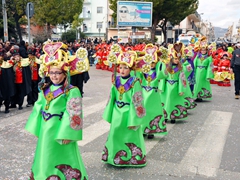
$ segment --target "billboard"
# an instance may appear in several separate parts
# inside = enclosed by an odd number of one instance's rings
[[[117,6],[117,22],[118,26],[127,26],[146,27],[151,27],[152,25],[152,2],[148,2],[132,1],[118,1]]]

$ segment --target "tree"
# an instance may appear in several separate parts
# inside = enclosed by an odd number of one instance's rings
[[[72,29],[68,31],[63,33],[61,39],[65,42],[69,42],[67,43],[71,42],[74,42],[76,39],[76,30]],[[86,36],[84,33],[80,32],[80,34],[81,38],[85,38]]]
[[[143,0],[146,2],[153,2],[152,26],[153,27],[148,27],[151,32],[151,38],[153,43],[154,41],[156,30],[156,29],[160,21],[163,20],[161,26],[164,36],[166,42],[166,25],[169,20],[174,26],[174,24],[178,24],[187,16],[193,13],[195,13],[198,6],[199,1],[197,0],[174,0],[176,1],[170,0]],[[109,6],[113,11],[114,12],[112,16],[116,21],[117,13],[117,1],[119,0],[109,0],[110,6]],[[133,1],[139,1],[137,0],[130,0]]]
[[[6,0],[6,5],[8,20],[8,31],[10,32],[9,35],[13,34],[12,36],[14,37],[15,32],[12,32],[16,30],[17,34],[20,40],[22,40],[22,33],[19,21],[23,18],[25,18],[25,12],[26,6],[28,1],[26,0]],[[12,27],[13,23],[12,25],[12,23],[14,19],[15,25],[16,26]],[[25,22],[27,21],[23,21],[21,22]],[[2,7],[1,8],[2,10]]]
[[[15,23],[13,18],[8,18],[8,32],[9,40],[12,36],[13,37],[16,39],[17,39],[17,36],[15,28]],[[3,41],[4,37],[4,33],[3,30],[4,32],[3,21],[3,17],[0,16],[0,35],[1,35],[0,37]]]
[[[178,24],[185,18],[189,15],[195,13],[198,7],[199,1],[197,0],[182,0],[172,1],[164,0],[163,4],[159,10],[160,12],[160,20],[163,20],[162,31],[164,35],[164,39],[166,43],[166,41],[167,35],[166,37],[167,29],[167,22],[169,21],[173,26]]]
[[[83,0],[34,0],[35,12],[34,19],[36,23],[43,26],[47,25],[47,31],[50,38],[51,32],[50,24],[54,26],[58,24],[62,24],[64,27],[68,27],[74,21],[74,17],[77,13],[79,15],[82,11]]]

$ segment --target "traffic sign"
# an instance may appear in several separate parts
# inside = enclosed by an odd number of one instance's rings
[[[33,16],[34,12],[34,6],[32,2],[28,2],[30,3],[27,3],[26,10],[26,15],[29,19],[30,18]]]

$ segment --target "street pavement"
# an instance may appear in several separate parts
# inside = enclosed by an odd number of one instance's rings
[[[101,162],[101,156],[108,133],[110,125],[101,118],[108,99],[111,85],[111,72],[98,70],[91,66],[90,72],[90,80],[84,86],[83,104],[84,118],[83,140],[78,142],[79,148],[86,168],[89,176],[89,180],[192,180],[235,180],[240,179],[240,100],[234,100],[234,87],[232,81],[232,87],[220,87],[216,85],[212,85],[213,95],[213,99],[210,101],[199,102],[195,110],[189,111],[189,118],[185,121],[177,121],[176,124],[167,123],[168,135],[163,137],[155,137],[153,140],[145,139],[147,152],[147,166],[142,168],[119,168],[108,165]],[[34,155],[37,138],[33,136],[24,130],[25,125],[32,108],[24,106],[23,110],[11,109],[9,114],[4,114],[4,107],[1,108],[0,117],[0,180],[24,180],[28,179]]]

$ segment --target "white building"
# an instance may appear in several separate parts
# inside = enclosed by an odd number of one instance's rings
[[[81,13],[79,17],[84,19],[83,24],[81,27],[81,31],[85,33],[88,37],[93,37],[91,38],[98,37],[96,38],[100,37],[103,39],[107,38],[107,31],[109,19],[108,16],[108,9],[109,5],[108,0],[84,0],[82,13]]]

